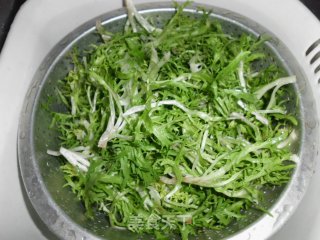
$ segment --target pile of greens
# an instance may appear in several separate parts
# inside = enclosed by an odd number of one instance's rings
[[[94,217],[94,211],[104,211],[111,225],[139,233],[153,233],[159,238],[164,237],[164,232],[179,233],[183,239],[203,228],[220,229],[243,216],[243,210],[252,207],[259,208],[263,195],[263,186],[282,185],[290,179],[296,157],[290,150],[290,144],[297,138],[295,128],[298,123],[295,116],[287,112],[286,104],[290,99],[285,98],[291,84],[296,81],[294,76],[285,77],[283,71],[274,64],[270,64],[257,71],[255,66],[268,57],[263,52],[264,40],[244,33],[240,37],[224,33],[220,23],[211,19],[209,12],[203,10],[196,19],[184,12],[185,5],[176,5],[176,12],[162,29],[155,27],[138,13],[131,1],[127,1],[128,21],[122,33],[109,33],[98,22],[97,29],[103,40],[85,54],[72,51],[73,68],[64,79],[60,80],[57,92],[61,101],[67,110],[63,112],[53,112],[52,127],[59,130],[61,142],[60,151],[47,150],[50,155],[62,155],[64,160],[63,170],[67,184],[84,204],[89,217]]]

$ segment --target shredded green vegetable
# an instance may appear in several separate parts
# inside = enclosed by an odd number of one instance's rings
[[[261,49],[264,41],[244,33],[240,36],[227,35],[218,21],[212,21],[209,12],[203,11],[196,20],[183,12],[185,5],[176,5],[176,12],[163,28],[155,27],[138,13],[131,1],[127,1],[128,11],[128,21],[123,32],[110,34],[98,22],[97,29],[103,41],[84,54],[73,51],[73,69],[59,84],[58,94],[66,112],[54,112],[52,126],[60,131],[61,147],[59,151],[48,150],[48,154],[57,156],[62,155],[66,161],[62,167],[67,184],[84,204],[88,217],[94,217],[94,211],[104,211],[112,226],[122,227],[137,233],[152,233],[158,238],[165,238],[167,233],[179,233],[183,240],[203,228],[220,229],[243,216],[243,210],[253,206],[258,207],[264,196],[262,190],[264,186],[284,185],[289,179],[297,157],[290,150],[290,144],[297,139],[296,126],[299,122],[286,108],[286,97],[287,85],[296,82],[295,76],[285,77],[282,70],[274,64],[270,64],[257,71],[254,65],[267,57]]]

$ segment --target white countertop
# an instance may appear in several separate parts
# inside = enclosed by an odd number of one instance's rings
[[[0,239],[44,239],[51,236],[44,231],[36,217],[31,217],[23,197],[22,190],[19,180],[16,147],[17,132],[19,115],[23,100],[33,75],[40,63],[53,46],[64,36],[82,23],[99,15],[122,6],[121,0],[45,0],[28,0],[19,11],[12,25],[5,44],[0,56],[0,127],[1,131],[0,138]],[[271,240],[320,240],[320,209],[319,205],[320,195],[320,164],[318,164],[314,177],[306,195],[293,216],[288,222]],[[239,1],[244,3],[243,11],[249,6],[251,11],[255,9],[250,5],[255,0],[207,0],[203,0],[199,2],[215,3],[220,6],[232,6],[232,1]],[[148,2],[143,0],[136,0],[135,3]],[[270,4],[275,3],[275,0],[269,0]],[[293,0],[284,0],[277,2],[295,1]]]

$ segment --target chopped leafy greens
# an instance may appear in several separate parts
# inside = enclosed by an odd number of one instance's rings
[[[96,45],[86,54],[72,52],[73,68],[59,84],[58,96],[67,110],[63,112],[53,112],[53,125],[60,133],[61,147],[58,151],[48,150],[48,154],[62,157],[66,160],[62,167],[67,184],[85,205],[88,217],[94,217],[94,211],[104,211],[112,226],[125,228],[137,233],[150,233],[161,239],[165,232],[179,233],[183,240],[203,228],[220,229],[243,216],[243,210],[253,205],[258,207],[263,197],[263,187],[281,185],[289,180],[297,156],[290,151],[290,144],[298,138],[294,127],[299,123],[295,116],[287,112],[285,95],[289,85],[296,81],[295,76],[286,77],[281,69],[272,63],[257,70],[254,66],[267,57],[262,50],[263,41],[245,33],[240,36],[235,36],[225,33],[220,23],[211,19],[209,12],[203,11],[196,20],[184,12],[185,5],[178,5],[175,14],[161,29],[152,25],[135,8],[132,2],[128,0],[128,21],[122,33],[109,33],[97,22],[97,29],[103,42]]]

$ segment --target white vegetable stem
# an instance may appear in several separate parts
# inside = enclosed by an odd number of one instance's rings
[[[257,111],[254,111],[250,112],[246,105],[243,101],[239,100],[238,99],[237,103],[240,107],[246,111],[248,111],[256,117],[256,119],[265,125],[268,125],[269,123],[268,119],[263,116],[262,115],[262,114]]]
[[[69,150],[61,146],[59,151],[62,156],[71,164],[76,167],[77,167],[81,170],[86,172],[87,171],[89,166],[90,166],[90,162],[79,153],[71,150]]]
[[[169,192],[164,198],[164,199],[166,202],[170,202],[171,197],[183,187],[179,184],[175,186],[172,190],[172,191]]]
[[[296,76],[288,76],[290,77],[286,77],[280,78],[264,86],[255,92],[257,99],[261,99],[264,94],[271,89],[275,87],[279,88],[278,89],[282,86],[288,84],[297,82],[296,81]]]
[[[128,18],[133,32],[137,32],[137,28],[134,20],[134,14],[133,10],[134,6],[132,2],[133,1],[127,0],[125,2],[125,3],[127,7],[128,14]]]
[[[204,112],[199,111],[191,110],[186,107],[181,103],[179,101],[173,100],[165,100],[154,103],[151,103],[151,108],[159,107],[163,105],[170,105],[175,106],[179,108],[186,113],[191,115],[195,115],[202,119],[206,121],[213,121],[217,120],[211,117],[211,116]],[[123,115],[125,117],[134,114],[138,112],[144,111],[146,109],[146,105],[137,105],[139,106],[135,106],[127,110]]]
[[[113,127],[114,129],[116,115],[115,114],[115,110],[113,98],[111,94],[109,94],[109,98],[110,114],[106,130],[105,131],[100,138],[98,145],[100,147],[101,147],[105,148],[110,135],[113,131]]]
[[[229,117],[230,120],[238,119],[242,121],[254,129],[258,128],[255,126],[257,125],[255,125],[241,113],[236,112],[232,112]]]
[[[238,70],[238,74],[240,82],[240,86],[242,87],[244,92],[247,92],[245,79],[244,78],[244,69],[243,71],[244,66],[243,61],[240,61],[239,67]]]
[[[61,153],[59,151],[49,150],[48,148],[47,153],[48,155],[55,156],[61,156]]]
[[[71,114],[74,115],[76,114],[76,104],[73,96],[71,96],[71,101],[70,99],[71,103]]]
[[[135,31],[137,31],[133,20],[132,17],[133,15],[137,21],[146,31],[150,33],[156,30],[156,31],[160,32],[162,30],[152,26],[142,15],[138,12],[133,3],[132,0],[125,0],[125,4],[127,8],[128,12],[129,19],[130,23]]]

